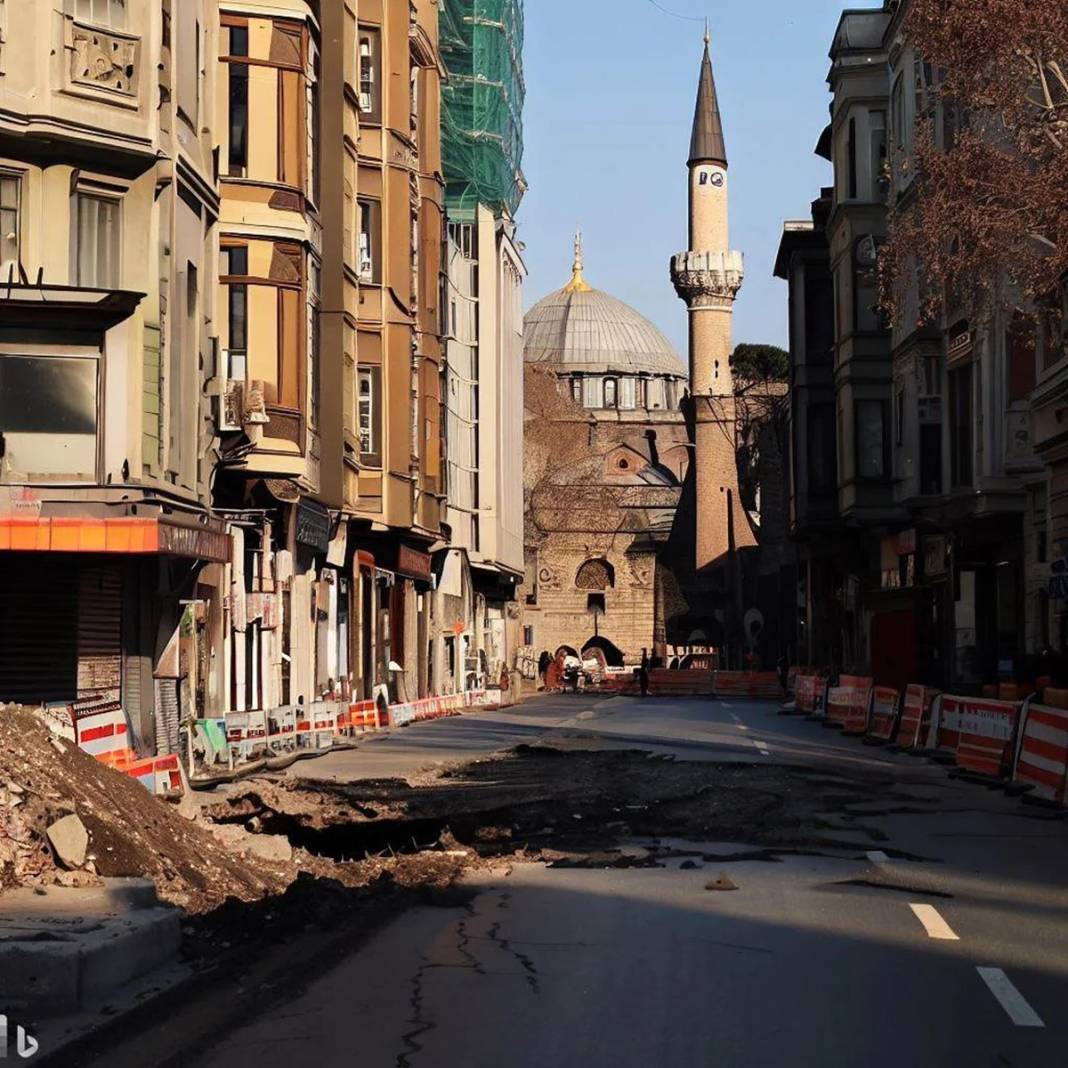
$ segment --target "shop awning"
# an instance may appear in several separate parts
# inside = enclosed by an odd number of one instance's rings
[[[138,554],[160,554],[224,562],[230,559],[230,537],[215,519],[208,525],[182,525],[157,517],[118,517],[114,518],[38,517],[0,517],[0,551]]]

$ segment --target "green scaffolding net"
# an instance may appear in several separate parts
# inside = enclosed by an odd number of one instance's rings
[[[525,189],[522,171],[522,111],[525,92],[522,64],[523,34],[523,0],[443,0],[440,22],[440,48],[449,75],[444,85],[442,107],[443,153],[449,212],[455,219],[472,218],[479,203],[514,215]]]

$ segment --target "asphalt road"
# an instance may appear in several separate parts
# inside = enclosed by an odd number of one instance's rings
[[[563,870],[525,864],[477,877],[469,903],[408,911],[331,970],[301,987],[286,1005],[220,1038],[197,1068],[271,1068],[303,1064],[409,1068],[578,1068],[709,1068],[713,1066],[997,1066],[1068,1066],[1068,824],[981,786],[948,779],[944,769],[860,744],[800,719],[779,716],[770,702],[631,699],[594,700],[567,696],[533,700],[519,709],[422,724],[299,769],[336,779],[397,776],[544,737],[566,744],[641,747],[690,759],[760,761],[895,772],[914,794],[935,799],[934,811],[880,806],[831,826],[857,849],[752,861],[715,861],[714,853],[737,853],[739,844],[696,843],[707,857],[695,868]],[[705,889],[723,872],[737,888],[726,892]]]

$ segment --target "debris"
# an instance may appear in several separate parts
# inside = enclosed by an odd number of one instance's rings
[[[48,827],[46,833],[58,860],[67,869],[80,868],[85,862],[89,839],[84,825],[77,815],[66,815]]]
[[[737,885],[724,873],[720,873],[718,877],[705,885],[705,889],[709,891],[733,891],[738,889]]]

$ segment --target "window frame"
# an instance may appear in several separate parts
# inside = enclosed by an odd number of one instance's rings
[[[879,483],[887,481],[890,469],[889,438],[887,431],[887,401],[876,398],[858,398],[854,403],[854,444],[855,478],[859,483]],[[862,430],[864,423],[864,413],[878,411],[880,435],[879,470],[875,473],[864,473],[864,451],[866,444]]]
[[[357,366],[356,435],[359,446],[359,462],[363,467],[382,468],[382,441],[381,398],[382,394],[381,367],[376,364],[366,364]],[[365,418],[367,435],[366,442],[369,447],[365,448],[364,426]],[[363,410],[366,403],[366,418]],[[367,388],[366,394],[364,388],[366,382]]]
[[[73,18],[81,24],[99,27],[120,32],[125,32],[127,28],[127,18],[129,7],[128,0],[74,0],[73,7]],[[106,8],[106,13],[103,20],[96,17],[96,10],[101,7]],[[113,12],[117,9],[121,10],[121,19],[116,22],[113,18]],[[84,8],[90,9],[88,14],[83,13]]]
[[[123,196],[116,192],[90,187],[77,186],[73,191],[70,198],[70,283],[77,288],[108,290],[115,291],[121,289],[122,281],[123,209]],[[92,285],[83,275],[81,232],[81,210],[88,201],[97,205],[96,238],[99,247],[100,205],[105,205],[114,212],[114,225],[109,240],[112,263],[108,284],[101,284],[99,261],[92,268]],[[93,257],[98,260],[99,252]]]
[[[381,30],[377,27],[360,24],[357,30],[357,74],[356,97],[362,120],[376,124],[381,123],[382,119]],[[364,49],[365,40],[368,46],[366,53]],[[365,93],[365,85],[369,87],[369,91]]]
[[[377,285],[381,284],[382,277],[381,270],[381,201],[373,198],[365,197],[357,197],[356,259],[357,275],[361,283]],[[366,269],[364,242],[365,235],[367,239],[366,246]]]
[[[22,199],[23,172],[0,166],[0,283],[6,283],[10,275],[17,284],[19,278],[19,270],[21,263]],[[4,259],[3,251],[6,238],[3,220],[6,214],[12,214],[14,218],[12,231],[14,248],[14,259]],[[6,183],[12,183],[14,187],[14,204],[5,206],[3,190]]]

